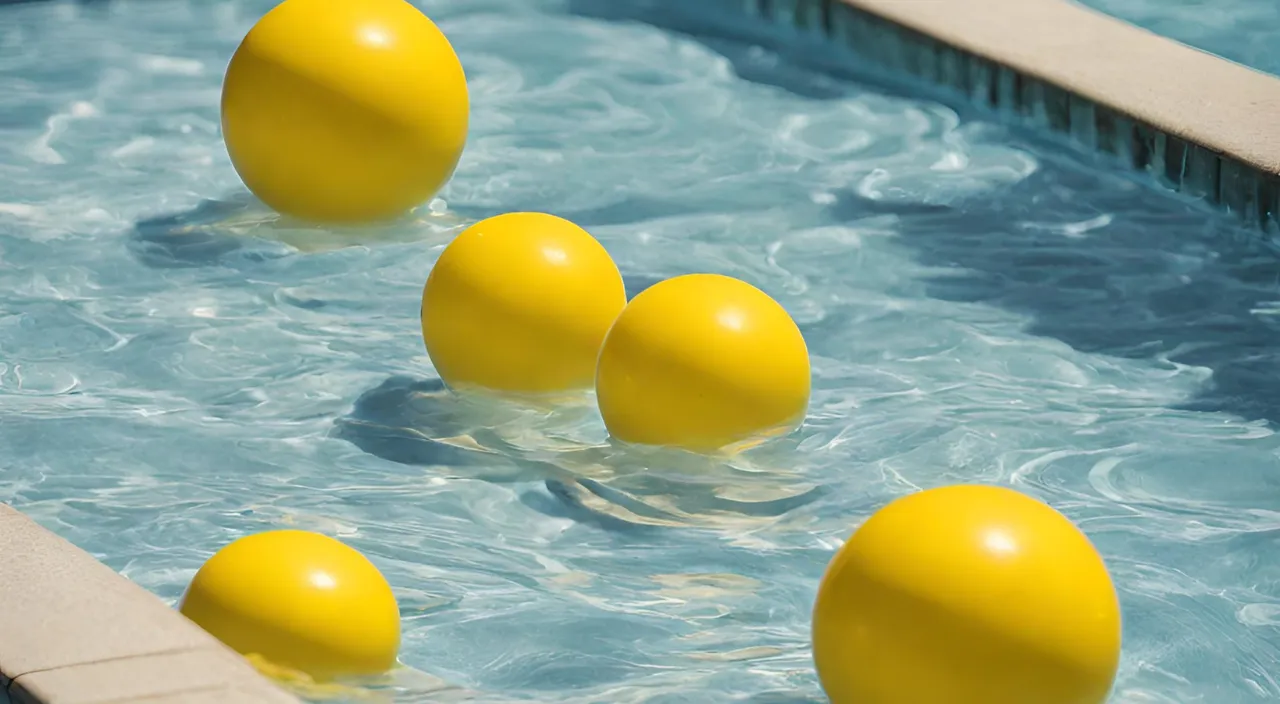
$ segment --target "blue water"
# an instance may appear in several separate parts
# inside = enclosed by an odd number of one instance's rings
[[[425,5],[456,44],[471,79],[474,131],[456,179],[415,221],[370,232],[286,228],[246,197],[220,143],[216,110],[221,71],[238,40],[269,3],[257,0],[131,0],[19,4],[0,11],[0,496],[172,603],[213,550],[245,533],[292,525],[340,536],[367,553],[393,582],[405,614],[399,701],[488,701],[794,704],[821,701],[807,650],[809,608],[822,570],[840,541],[876,507],[911,490],[963,481],[1006,483],[1053,503],[1086,529],[1110,563],[1125,607],[1125,653],[1114,703],[1236,704],[1280,698],[1280,566],[1274,558],[1280,526],[1280,301],[1275,254],[1208,211],[1065,152],[926,100],[812,72],[787,55],[733,41],[728,29],[701,27],[697,37],[626,18],[625,6],[605,0],[441,0]],[[575,219],[608,245],[635,291],[660,278],[697,270],[737,274],[776,295],[803,327],[813,355],[815,386],[810,416],[797,436],[726,465],[611,449],[590,405],[547,414],[477,405],[442,393],[418,335],[418,294],[432,263],[457,227],[490,214],[540,208]]]
[[[1084,4],[1195,47],[1266,72],[1280,74],[1280,13],[1280,4],[1272,0],[1079,0]]]

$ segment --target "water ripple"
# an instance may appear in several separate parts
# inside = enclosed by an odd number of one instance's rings
[[[1270,558],[1280,529],[1278,412],[1274,256],[1202,210],[1047,146],[931,102],[811,70],[789,49],[738,42],[744,27],[661,26],[663,14],[585,0],[434,0],[425,4],[454,41],[467,67],[474,103],[473,133],[455,181],[414,217],[379,229],[314,229],[276,217],[244,194],[219,142],[217,104],[221,66],[268,0],[120,2],[104,4],[32,3],[0,8],[0,287],[0,495],[171,602],[213,549],[246,532],[293,525],[341,536],[372,556],[394,584],[404,611],[404,669],[376,694],[404,701],[802,704],[821,701],[807,651],[809,610],[824,565],[852,528],[891,497],[962,480],[1007,483],[1052,502],[1087,529],[1113,568],[1125,608],[1125,657],[1114,701],[1230,704],[1280,697],[1271,666],[1280,656],[1280,570]],[[555,409],[520,409],[446,393],[422,350],[417,317],[422,282],[445,242],[468,221],[513,209],[549,209],[588,226],[617,257],[632,295],[663,277],[699,270],[737,274],[771,292],[795,314],[813,353],[814,399],[804,426],[790,437],[729,461],[610,445],[589,396]]]

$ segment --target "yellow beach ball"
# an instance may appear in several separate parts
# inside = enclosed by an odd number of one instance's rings
[[[341,677],[382,674],[395,665],[400,639],[399,608],[390,587],[378,569],[356,550],[325,535],[295,530],[281,530],[255,534],[236,540],[220,550],[200,568],[180,603],[180,612],[240,654],[259,656],[271,664],[302,672],[321,682]]]
[[[1117,671],[1121,642],[1121,617],[1117,595],[1103,561],[1086,536],[1065,517],[1042,502],[1007,488],[961,485],[923,491],[891,502],[864,523],[835,556],[823,578],[813,613],[813,650],[819,678],[833,704],[1100,704],[1106,700]]]
[[[604,247],[582,228],[562,218],[543,213],[519,212],[490,217],[469,227],[445,248],[429,275],[422,294],[421,320],[424,343],[441,380],[455,389],[478,389],[522,395],[552,394],[589,388],[593,379],[596,360],[606,332],[627,303],[622,275]]]
[[[803,335],[785,310],[764,292],[740,280],[716,274],[692,274],[665,280],[643,291],[629,303],[608,334],[599,357],[596,380],[599,406],[610,435],[624,442],[680,448],[700,452],[738,446],[791,430],[804,418],[810,393],[810,363]]]
[[[235,52],[225,75],[221,105],[223,135],[233,165],[249,189],[270,207],[290,216],[318,222],[355,223],[394,218],[429,199],[450,179],[463,150],[468,127],[469,101],[464,71],[446,36],[414,6],[402,0],[285,0],[258,21]]]

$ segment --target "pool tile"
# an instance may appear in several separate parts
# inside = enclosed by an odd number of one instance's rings
[[[1254,227],[1263,227],[1265,223],[1265,213],[1260,201],[1260,180],[1255,172],[1231,158],[1223,157],[1220,164],[1220,173],[1218,185],[1219,194],[1218,199],[1228,211],[1238,216],[1247,225]]]
[[[1083,148],[1092,151],[1099,149],[1100,145],[1098,126],[1097,105],[1089,100],[1071,93],[1064,93],[1067,101],[1067,121],[1069,135],[1074,142]]]
[[[1218,154],[1192,143],[1186,143],[1181,174],[1180,190],[1190,196],[1204,199],[1211,203],[1217,204],[1221,198],[1220,187],[1221,183],[1222,159]]]
[[[968,73],[965,87],[968,95],[977,103],[986,108],[996,108],[999,104],[998,66],[982,57],[972,56],[967,55]]]
[[[804,32],[818,36],[826,36],[827,32],[829,5],[819,0],[796,0],[793,21],[796,28]]]

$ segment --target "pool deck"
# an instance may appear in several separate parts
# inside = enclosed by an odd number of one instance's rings
[[[870,65],[925,81],[958,97],[1026,123],[1060,133],[1083,148],[1109,154],[1135,170],[1148,172],[1164,185],[1215,206],[1270,234],[1280,234],[1280,79],[1181,44],[1067,0],[720,0],[718,7],[731,8],[832,41]]]
[[[297,698],[276,687],[239,656],[156,597],[7,505],[0,504],[0,655],[0,701],[27,704],[300,704]]]

